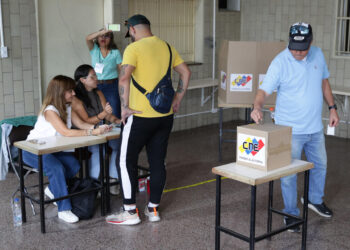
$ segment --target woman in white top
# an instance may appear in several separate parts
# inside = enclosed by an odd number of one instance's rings
[[[104,125],[94,129],[94,125],[89,124],[82,121],[75,112],[72,112],[70,105],[75,94],[74,90],[75,86],[74,80],[66,76],[58,75],[50,81],[37,121],[33,129],[28,136],[26,140],[32,140],[52,136],[77,136],[98,135],[110,130],[110,126]],[[71,152],[60,152],[56,153],[43,155],[43,170],[49,181],[49,186],[45,189],[45,193],[49,198],[60,197],[68,195],[66,179],[74,177],[80,168],[79,163]],[[66,222],[71,223],[77,222],[79,218],[71,212],[72,207],[69,199],[65,199],[57,202],[58,210],[58,218]],[[30,166],[37,168],[38,164],[37,156],[29,152],[23,151],[23,161]],[[71,129],[72,123],[80,129]]]

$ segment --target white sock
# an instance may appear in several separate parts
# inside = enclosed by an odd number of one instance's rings
[[[135,204],[133,205],[125,205],[124,203],[124,210],[127,211],[136,209],[136,205]]]
[[[154,207],[158,207],[159,205],[160,204],[156,204],[149,202],[148,205],[148,207],[153,208]]]

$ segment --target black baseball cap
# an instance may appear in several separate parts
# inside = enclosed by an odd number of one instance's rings
[[[143,15],[139,14],[131,16],[128,20],[125,21],[125,25],[127,26],[128,30],[125,36],[126,37],[130,37],[129,30],[130,26],[134,26],[140,24],[145,24],[150,25],[150,21]]]
[[[294,24],[290,27],[289,36],[289,42],[288,47],[291,51],[292,50],[304,51],[308,49],[313,39],[312,29],[311,25],[303,22],[299,22]]]

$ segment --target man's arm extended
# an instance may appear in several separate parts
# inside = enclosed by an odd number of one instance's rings
[[[323,95],[329,107],[334,105],[334,101],[332,91],[328,79],[323,79],[322,84]],[[338,125],[339,121],[339,117],[337,112],[335,108],[329,110],[329,126],[334,127]]]
[[[172,104],[173,110],[175,113],[178,112],[182,100],[188,87],[191,74],[191,72],[188,67],[185,63],[182,63],[180,64],[174,68],[175,71],[180,74],[180,77],[178,85],[174,99]]]
[[[258,124],[262,121],[263,121],[263,115],[262,110],[265,100],[266,99],[268,95],[264,90],[258,89],[257,93],[255,98],[253,111],[251,113],[251,117],[254,121],[254,122]]]
[[[131,110],[129,107],[129,101],[130,85],[131,75],[135,68],[135,67],[131,65],[125,64],[126,65],[122,65],[120,74],[119,87],[119,93],[121,105],[121,120],[125,126],[125,122],[128,117],[135,113],[142,113],[139,111]]]

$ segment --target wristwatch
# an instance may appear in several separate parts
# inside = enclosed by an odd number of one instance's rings
[[[338,110],[337,109],[337,105],[335,104],[333,105],[328,107],[330,111],[332,109]]]

